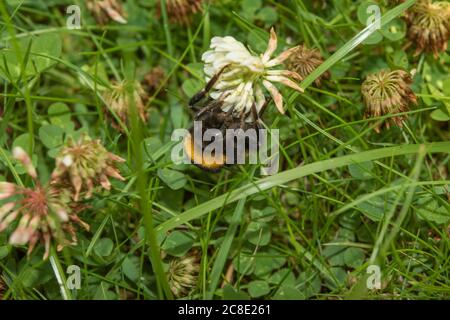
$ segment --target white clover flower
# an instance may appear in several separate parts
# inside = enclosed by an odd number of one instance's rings
[[[240,42],[230,36],[212,38],[210,47],[211,49],[203,54],[202,61],[205,63],[204,70],[207,82],[211,78],[226,66],[226,68],[211,90],[210,97],[214,99],[222,99],[224,103],[222,108],[225,112],[233,108],[233,115],[240,116],[243,112],[248,115],[247,120],[250,121],[253,119],[250,112],[253,104],[255,103],[258,113],[266,101],[262,87],[266,88],[271,95],[279,112],[284,113],[283,102],[282,96],[273,83],[279,82],[303,93],[303,91],[291,78],[297,80],[302,80],[301,76],[295,72],[287,70],[273,69],[273,67],[280,65],[295,51],[296,47],[290,49],[283,52],[275,58],[271,59],[271,56],[277,48],[277,37],[273,28],[270,31],[270,38],[265,53],[258,56],[253,54]]]

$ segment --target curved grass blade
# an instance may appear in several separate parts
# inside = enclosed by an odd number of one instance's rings
[[[210,275],[210,285],[207,294],[206,299],[212,299],[219,283],[220,277],[224,268],[226,261],[228,258],[228,254],[232,244],[237,228],[241,221],[242,215],[244,211],[244,206],[247,198],[244,198],[239,200],[238,204],[237,204],[223,241],[221,245]]]
[[[383,258],[390,244],[397,234],[408,212],[414,196],[416,188],[416,185],[412,184],[401,188],[390,211],[385,216],[383,225],[375,243],[370,260],[372,264]],[[415,166],[411,171],[410,177],[413,182],[417,182],[420,174],[422,165],[426,154],[424,149],[420,147]],[[392,223],[398,204],[399,206],[402,197],[406,194],[402,207],[392,228],[388,233],[388,228]]]
[[[395,185],[380,189],[368,194],[366,194],[345,205],[341,207],[335,211],[329,214],[330,217],[334,217],[339,215],[351,209],[355,209],[358,210],[358,205],[367,201],[375,197],[386,194],[386,193],[395,192],[399,189],[405,188],[408,186],[421,186],[419,187],[425,186],[446,185],[450,185],[450,180],[441,180],[439,181],[428,181],[410,182],[402,184]]]
[[[300,178],[308,175],[325,171],[352,164],[375,160],[383,158],[417,153],[423,145],[427,153],[450,153],[450,142],[435,142],[437,143],[417,144],[411,144],[371,150],[348,155],[316,162],[302,166],[297,167],[257,181],[236,189],[227,194],[219,196],[200,205],[188,210],[176,217],[174,217],[161,224],[155,228],[157,233],[163,233],[173,229],[185,223],[198,218],[209,212],[246,197]]]
[[[316,80],[319,76],[344,57],[377,30],[375,27],[376,20],[373,23],[369,25],[357,34],[324,62],[301,82],[300,87],[305,89]],[[416,0],[408,0],[403,3],[390,10],[386,14],[381,17],[380,24],[380,28],[382,28],[391,21],[400,15],[416,2]]]
[[[57,282],[58,283],[63,300],[73,300],[73,298],[70,290],[67,288],[66,281],[65,273],[58,258],[55,248],[52,245],[49,259],[56,278]]]

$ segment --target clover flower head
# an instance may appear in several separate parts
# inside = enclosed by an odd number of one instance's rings
[[[102,24],[106,24],[110,19],[114,21],[126,25],[127,21],[124,17],[125,15],[123,11],[122,6],[119,0],[87,0],[86,5],[89,11],[91,11],[95,18],[98,23]]]
[[[382,70],[376,73],[368,75],[364,82],[362,83],[361,90],[364,102],[366,106],[365,117],[377,117],[385,115],[394,114],[409,111],[409,104],[414,104],[418,101],[410,86],[412,82],[412,77],[408,72],[401,70],[390,71],[388,70]],[[406,119],[406,115],[401,115],[390,118],[390,122],[402,128],[402,122]],[[389,121],[386,121],[386,128],[390,126]],[[374,129],[379,132],[381,131],[379,126]]]
[[[273,68],[281,64],[293,54],[297,48],[292,48],[283,52],[275,58],[271,57],[277,47],[277,37],[273,27],[270,31],[270,36],[267,49],[263,54],[257,55],[252,53],[240,42],[230,36],[212,38],[209,50],[203,54],[202,59],[204,63],[204,70],[207,81],[222,70],[223,72],[211,91],[210,96],[213,99],[219,99],[223,101],[222,110],[227,111],[233,109],[233,115],[239,117],[244,113],[247,117],[248,122],[252,119],[250,112],[254,103],[258,113],[266,101],[262,87],[264,87],[271,95],[278,110],[282,113],[284,112],[282,95],[273,83],[279,82],[303,93],[303,90],[291,79],[300,80],[303,78],[294,71],[275,69]]]
[[[90,198],[96,185],[100,184],[104,189],[109,190],[111,186],[109,176],[120,180],[124,180],[116,167],[116,163],[125,161],[125,160],[107,151],[103,146],[99,140],[92,140],[88,135],[82,135],[78,141],[69,138],[66,143],[59,152],[56,159],[56,168],[52,175],[52,184],[64,186],[70,185],[73,190],[73,197],[75,201],[78,201],[80,194],[85,192],[85,198]]]
[[[444,52],[447,48],[447,46],[450,36],[450,3],[445,1],[419,0],[408,12],[407,10],[406,18],[408,26],[408,31],[409,45],[413,44],[416,46],[416,50],[415,54],[417,55],[425,51],[432,52],[436,58],[440,52]]]
[[[66,190],[60,188],[56,188],[49,184],[43,186],[37,179],[36,171],[29,157],[23,149],[16,147],[13,152],[14,157],[24,166],[36,186],[28,188],[7,182],[0,182],[0,200],[7,200],[0,208],[0,232],[3,231],[15,221],[19,220],[15,230],[11,235],[9,239],[10,244],[15,245],[23,245],[28,244],[28,255],[32,252],[38,241],[43,241],[45,249],[44,260],[48,257],[52,240],[57,242],[59,250],[68,245],[77,244],[76,229],[75,223],[89,229],[88,225],[79,219],[76,213],[80,207],[71,205],[70,198]],[[66,238],[68,234],[70,238]]]
[[[147,119],[147,113],[146,106],[144,102],[147,98],[147,94],[139,82],[137,81],[130,82],[129,80],[124,80],[119,83],[114,83],[112,86],[112,90],[108,91],[104,94],[105,101],[112,111],[118,116],[121,121],[125,124],[127,123],[131,112],[131,107],[129,102],[128,93],[128,86],[131,86],[133,94],[133,99],[139,116],[144,123]],[[121,127],[114,123],[113,124],[117,129],[121,129]]]
[[[172,259],[169,263],[169,267],[167,273],[169,285],[173,293],[176,297],[182,297],[188,294],[197,284],[198,275],[199,271],[199,266],[197,258],[194,254],[186,257],[180,258],[176,258]]]

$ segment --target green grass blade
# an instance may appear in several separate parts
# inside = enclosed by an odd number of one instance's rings
[[[246,200],[245,196],[244,198],[240,199],[236,207],[226,233],[223,241],[221,245],[216,259],[213,266],[210,276],[210,284],[206,299],[212,299],[220,280],[220,276],[227,260],[229,251],[236,232],[237,228],[241,221],[242,215],[244,211],[244,207]]]
[[[421,186],[450,185],[450,180],[444,180],[440,181],[428,181],[410,182],[403,184],[396,185],[380,189],[368,194],[359,197],[355,200],[343,206],[330,214],[330,218],[341,214],[351,209],[358,209],[358,205],[367,201],[375,197],[391,192],[395,192],[399,189],[405,188],[409,186]]]
[[[139,118],[136,104],[134,98],[134,87],[131,86],[133,79],[131,72],[134,68],[133,64],[127,60],[127,68],[128,72],[126,76],[128,83],[126,90],[128,102],[130,106],[131,132],[130,136],[134,161],[134,172],[136,176],[136,190],[139,195],[139,208],[142,212],[146,236],[150,249],[150,259],[156,279],[158,294],[160,299],[168,298],[172,299],[173,297],[164,269],[161,257],[160,250],[154,226],[154,221],[153,212],[151,204],[151,199],[147,190],[148,182],[148,176],[145,170],[142,144],[144,139],[144,135],[142,129],[142,124]]]
[[[386,216],[380,233],[375,243],[373,252],[370,258],[370,262],[374,263],[383,259],[388,248],[399,231],[401,225],[409,210],[416,189],[416,185],[412,184],[407,188],[405,185],[398,194],[395,202],[390,211]],[[415,165],[411,173],[410,177],[415,183],[419,179],[420,171],[426,154],[424,149],[420,148]],[[403,202],[402,208],[392,228],[388,234],[388,228],[390,225],[396,211],[397,203],[398,205],[405,194],[404,204]]]
[[[343,58],[366,39],[372,34],[376,31],[372,24],[365,28],[356,35],[325,61],[316,69],[303,80],[300,85],[304,90],[310,85],[323,73]],[[381,28],[400,15],[417,1],[415,0],[408,0],[403,3],[392,9],[385,14],[381,17],[380,26]]]
[[[61,294],[64,300],[73,300],[72,295],[69,289],[67,288],[66,283],[66,278],[65,273],[58,258],[55,248],[53,246],[51,247],[50,258],[49,256],[50,263],[55,275],[58,284],[60,288]]]
[[[106,224],[110,218],[110,215],[109,215],[105,217],[102,222],[98,228],[91,241],[92,242],[90,242],[85,254],[86,258],[90,255],[94,247],[101,235]]]
[[[435,142],[437,143],[417,144],[411,144],[371,150],[316,162],[306,165],[297,167],[260,180],[254,183],[250,183],[244,186],[234,190],[227,194],[222,195],[193,208],[188,210],[176,217],[172,218],[161,224],[156,229],[157,233],[163,233],[173,229],[185,223],[198,218],[211,211],[238,200],[242,199],[247,196],[255,194],[300,178],[312,174],[352,164],[375,160],[383,158],[417,153],[422,145],[428,153],[450,153],[450,142]]]

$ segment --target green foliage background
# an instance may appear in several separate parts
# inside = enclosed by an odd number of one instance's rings
[[[95,194],[82,218],[91,225],[91,232],[80,232],[78,245],[53,253],[49,261],[41,261],[43,249],[39,248],[27,259],[24,248],[8,245],[9,229],[0,234],[0,272],[8,287],[4,297],[11,299],[144,299],[173,298],[165,276],[169,261],[194,253],[199,256],[200,268],[197,285],[185,299],[333,299],[356,298],[393,299],[441,299],[449,296],[449,184],[450,56],[448,51],[435,58],[426,54],[413,56],[413,50],[404,50],[406,27],[401,14],[416,1],[410,0],[397,7],[383,1],[377,2],[383,15],[382,28],[364,37],[367,1],[269,1],[253,0],[204,2],[204,12],[194,15],[187,26],[170,22],[164,10],[158,15],[157,1],[122,1],[129,23],[97,25],[82,1],[49,0],[29,1],[8,0],[0,3],[0,158],[0,180],[12,181],[25,172],[11,157],[12,147],[20,146],[29,151],[41,177],[47,181],[54,165],[54,157],[66,138],[84,132],[103,141],[108,150],[128,160],[120,168],[126,182],[113,181],[113,192]],[[277,30],[279,50],[301,43],[319,49],[326,61],[300,85],[307,90],[302,95],[283,88],[287,111],[283,117],[272,105],[263,119],[268,127],[280,129],[280,173],[262,178],[256,165],[228,167],[217,174],[206,173],[191,165],[174,165],[170,159],[173,129],[189,127],[192,117],[187,107],[187,100],[204,85],[201,55],[209,46],[211,37],[230,35],[247,44],[255,52],[264,52],[271,25]],[[419,99],[418,105],[412,108],[405,126],[374,133],[375,119],[364,119],[360,85],[366,75],[383,68],[415,70],[413,89]],[[123,134],[112,127],[102,93],[110,89],[113,80],[134,79],[141,81],[150,70],[160,65],[167,73],[149,101],[149,121],[145,126],[134,120]],[[81,267],[82,285],[80,290],[60,289],[57,278],[67,279],[66,268],[74,264]],[[82,29],[66,29],[66,7],[75,3],[82,8]],[[378,264],[382,272],[382,289],[367,289],[367,266]],[[310,84],[325,70],[331,70],[331,79],[318,88]]]

